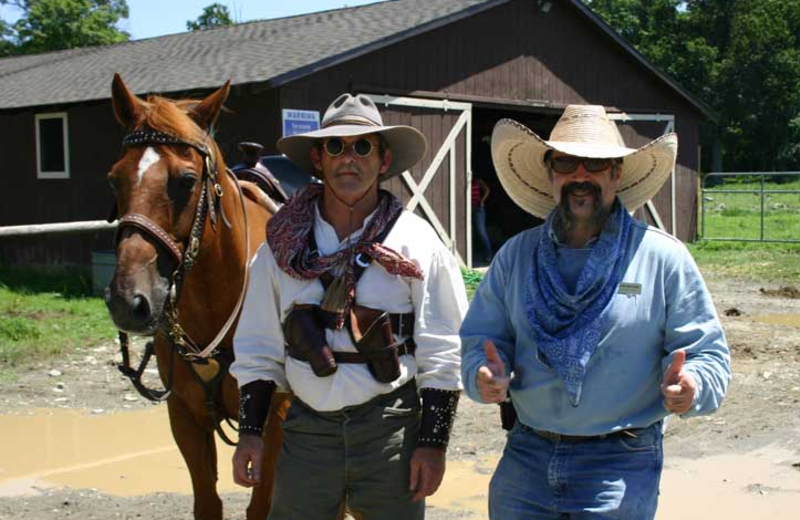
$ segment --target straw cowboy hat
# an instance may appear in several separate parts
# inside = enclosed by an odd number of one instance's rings
[[[300,168],[318,177],[311,159],[310,150],[319,140],[332,137],[350,137],[378,133],[383,136],[392,152],[392,161],[388,169],[379,179],[383,181],[407,170],[419,161],[427,150],[427,143],[423,134],[411,126],[384,126],[382,118],[376,105],[368,96],[343,94],[334,101],[325,112],[320,130],[307,133],[284,137],[277,142],[278,149]]]
[[[494,128],[491,145],[493,162],[503,187],[516,204],[528,212],[540,218],[545,218],[556,205],[551,190],[551,184],[544,158],[546,151],[553,150],[573,156],[592,158],[622,158],[621,177],[617,195],[628,210],[632,211],[642,206],[656,194],[669,176],[675,165],[677,150],[677,135],[673,133],[666,134],[637,149],[626,147],[614,122],[610,120],[602,106],[582,105],[569,105],[552,131],[549,140],[544,140],[522,124],[509,119],[500,120]]]

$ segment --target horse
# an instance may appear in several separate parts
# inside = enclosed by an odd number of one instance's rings
[[[217,467],[215,431],[228,440],[219,422],[238,418],[238,385],[228,371],[233,355],[232,339],[248,280],[250,258],[266,237],[266,223],[277,208],[255,184],[238,181],[226,167],[219,149],[212,136],[215,121],[229,93],[229,82],[203,100],[173,101],[156,95],[143,100],[132,93],[117,73],[112,82],[112,102],[116,120],[127,130],[120,157],[107,175],[117,204],[109,219],[121,214],[115,237],[116,269],[104,296],[111,318],[121,333],[124,362],[120,367],[145,397],[166,400],[172,434],[191,474],[195,520],[222,520],[222,502],[216,489]],[[254,488],[247,511],[247,520],[263,520],[269,511],[275,462],[282,443],[281,423],[289,406],[288,395],[275,394],[264,434],[265,450],[261,485]],[[138,371],[128,364],[127,333],[152,337]],[[153,351],[165,391],[149,390],[139,379]]]

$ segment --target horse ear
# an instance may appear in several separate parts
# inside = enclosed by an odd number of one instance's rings
[[[126,85],[119,74],[115,73],[112,85],[112,103],[117,121],[127,129],[134,128],[137,124],[141,122],[143,115],[143,108],[142,101],[133,94]]]
[[[207,97],[192,109],[189,113],[190,117],[204,130],[208,130],[215,121],[223,105],[229,94],[230,88],[230,80],[228,80],[221,88]]]

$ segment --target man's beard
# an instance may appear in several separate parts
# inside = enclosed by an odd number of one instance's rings
[[[604,207],[602,200],[602,191],[599,185],[588,181],[584,182],[575,182],[563,185],[561,191],[561,197],[553,223],[556,234],[561,241],[565,240],[566,236],[577,227],[578,221],[571,209],[569,200],[572,193],[576,191],[589,192],[592,196],[592,211],[584,226],[598,230],[602,230],[608,217],[611,213],[613,204],[608,207]]]

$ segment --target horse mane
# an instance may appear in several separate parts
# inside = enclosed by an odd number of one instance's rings
[[[189,143],[195,143],[203,145],[209,149],[215,162],[220,170],[224,171],[225,166],[221,152],[214,139],[214,125],[206,132],[189,116],[190,111],[201,101],[192,99],[174,100],[151,94],[143,104],[144,108],[143,118],[136,126],[137,130],[148,128],[174,136]]]
[[[237,181],[246,197],[250,199],[268,211],[272,216],[276,213],[280,207],[277,203],[270,198],[257,184],[239,179]]]

